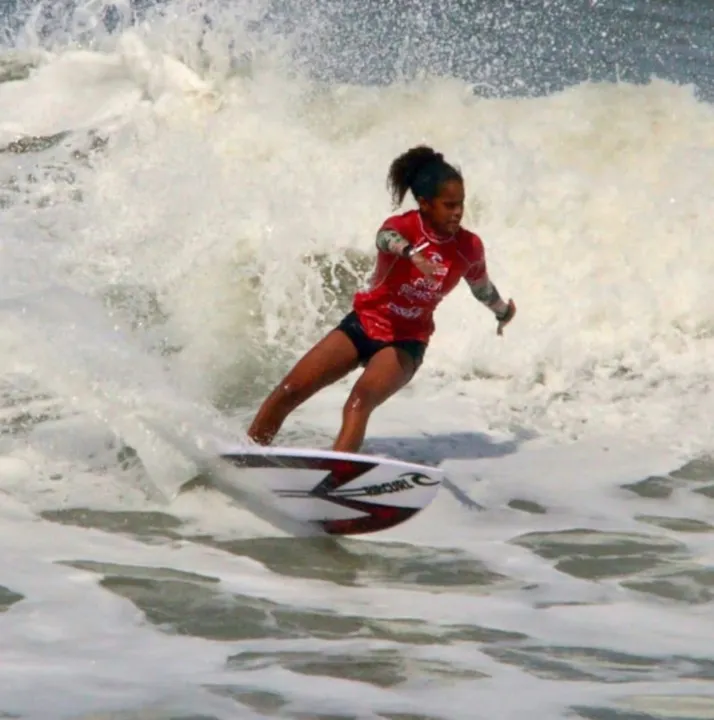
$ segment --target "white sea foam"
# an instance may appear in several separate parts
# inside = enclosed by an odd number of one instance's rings
[[[2,420],[15,431],[0,438],[0,584],[25,597],[0,616],[3,678],[17,688],[0,696],[0,711],[40,718],[51,703],[60,717],[132,707],[232,716],[235,702],[204,687],[224,684],[283,695],[285,713],[424,713],[434,717],[471,718],[475,696],[485,717],[564,717],[570,705],[626,704],[668,717],[695,713],[693,695],[712,693],[705,680],[647,676],[620,689],[593,678],[570,681],[527,671],[488,653],[489,645],[383,640],[352,636],[219,641],[173,635],[156,629],[131,603],[97,584],[100,573],[56,564],[75,561],[170,569],[219,578],[218,593],[272,602],[283,609],[437,629],[468,624],[526,635],[528,645],[598,649],[677,662],[710,656],[711,620],[701,606],[668,601],[620,584],[616,572],[596,581],[565,572],[556,560],[512,540],[525,535],[573,530],[611,533],[602,542],[643,536],[654,554],[682,551],[688,569],[706,570],[714,556],[710,535],[652,525],[651,516],[709,522],[711,500],[683,483],[666,499],[639,497],[621,486],[676,468],[711,446],[714,308],[712,293],[712,107],[696,99],[691,89],[656,80],[646,86],[585,84],[539,99],[478,99],[462,81],[425,79],[386,87],[324,86],[288,71],[277,57],[259,56],[249,72],[231,74],[217,35],[209,71],[187,52],[195,21],[177,14],[83,50],[56,47],[42,54],[28,79],[0,85],[0,145],[66,132],[70,135],[43,152],[0,155],[0,173],[7,202],[0,236]],[[235,539],[283,535],[215,494],[202,491],[170,499],[195,470],[191,453],[153,432],[157,425],[190,438],[219,434],[239,441],[265,389],[348,308],[349,290],[335,285],[344,275],[359,283],[372,262],[374,230],[390,210],[383,179],[390,159],[417,142],[429,142],[462,167],[467,181],[467,225],[484,236],[492,278],[520,311],[501,339],[491,318],[461,287],[442,304],[427,360],[412,384],[375,413],[368,443],[375,450],[444,464],[454,485],[487,509],[474,512],[448,491],[410,524],[350,548],[354,585],[311,576],[286,577],[265,561],[173,538],[161,545],[38,519],[37,512],[76,508],[167,512],[187,523],[177,533]],[[389,553],[380,542],[460,552],[506,579],[491,586],[422,587],[406,578],[375,577],[368,558]],[[365,654],[399,652],[406,683],[391,689],[321,674],[319,685],[279,663],[278,653]],[[323,443],[334,433],[350,378],[309,401],[286,424],[287,436]],[[227,656],[253,652],[277,658],[251,670],[225,668]],[[574,664],[607,677],[609,661],[589,657]],[[136,449],[145,470],[121,460],[122,442]],[[72,153],[89,153],[95,135],[108,143],[86,163]],[[524,512],[511,505],[514,499],[538,505],[548,512]],[[439,665],[449,683],[434,682],[428,663]],[[264,717],[243,705],[241,717]]]

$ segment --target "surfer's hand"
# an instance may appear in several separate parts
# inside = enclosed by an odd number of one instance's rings
[[[499,336],[503,334],[504,327],[512,320],[516,313],[516,307],[513,300],[509,299],[505,310],[495,316],[498,320],[497,333]]]
[[[447,270],[445,266],[439,263],[430,260],[420,253],[416,253],[410,257],[412,262],[424,275],[429,277],[436,276],[442,276],[446,274]]]

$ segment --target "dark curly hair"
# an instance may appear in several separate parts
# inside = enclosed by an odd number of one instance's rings
[[[422,198],[430,200],[437,196],[443,183],[452,180],[464,181],[460,172],[444,160],[443,154],[423,144],[410,149],[395,159],[391,163],[388,174],[387,185],[391,193],[395,208],[402,204],[407,191],[411,191],[415,199]]]

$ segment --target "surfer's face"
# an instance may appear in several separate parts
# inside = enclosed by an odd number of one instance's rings
[[[464,187],[461,181],[453,179],[447,181],[442,184],[437,195],[430,200],[420,199],[419,203],[421,211],[431,228],[440,235],[452,235],[458,231],[460,226],[464,208]]]

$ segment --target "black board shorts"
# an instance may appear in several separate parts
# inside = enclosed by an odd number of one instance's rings
[[[396,347],[407,353],[414,363],[414,370],[418,369],[422,362],[428,344],[418,340],[405,340],[383,341],[374,339],[368,336],[355,311],[350,311],[335,328],[344,332],[354,345],[358,353],[360,365],[365,366],[376,353],[387,347]]]

